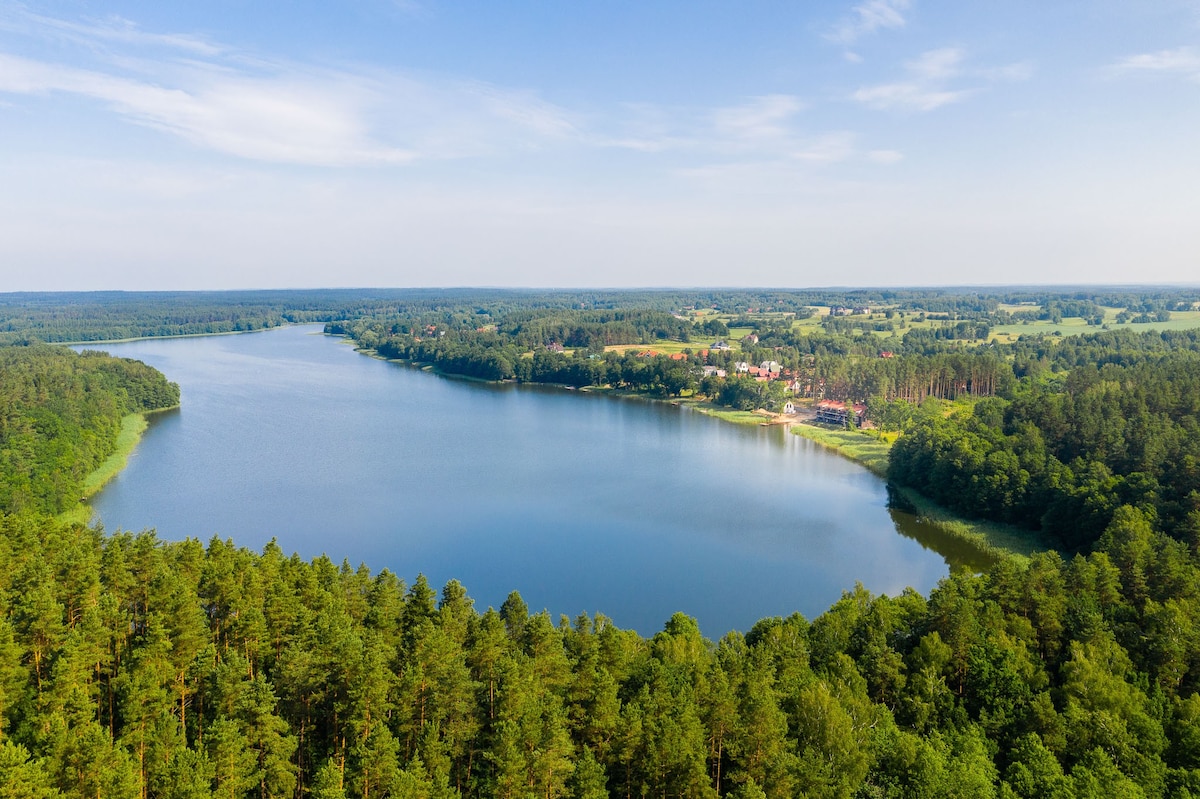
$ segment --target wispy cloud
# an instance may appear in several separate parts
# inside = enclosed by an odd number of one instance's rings
[[[601,146],[677,156],[671,173],[690,180],[699,180],[716,185],[725,178],[740,185],[781,186],[834,165],[851,163],[890,164],[903,158],[897,151],[866,151],[859,145],[857,132],[842,130],[812,131],[812,120],[806,119],[807,103],[792,95],[774,94],[747,98],[743,103],[714,109],[685,109],[640,105],[630,108],[632,129],[595,141]]]
[[[505,90],[485,84],[476,84],[474,93],[481,99],[483,108],[497,118],[507,120],[540,137],[562,139],[580,136],[580,131],[568,112],[556,105],[542,100],[534,92]]]
[[[1174,49],[1162,50],[1155,52],[1133,55],[1122,59],[1112,66],[1117,72],[1151,72],[1181,75],[1200,81],[1200,51],[1190,47],[1181,47]]]
[[[162,48],[210,57],[220,54],[223,48],[201,36],[178,33],[156,33],[143,30],[136,23],[115,15],[97,20],[88,20],[80,22],[64,20],[37,14],[18,8],[6,19],[0,21],[0,27],[92,47],[102,43]]]
[[[902,160],[903,154],[893,150],[863,150],[858,143],[859,135],[851,131],[834,131],[826,133],[806,136],[794,135],[788,139],[787,146],[771,153],[760,153],[758,158],[715,160],[708,163],[681,167],[674,174],[719,192],[724,186],[745,193],[788,193],[801,186],[813,187],[824,182],[818,178],[830,176],[829,168],[849,164],[889,165]]]
[[[905,27],[906,21],[905,14],[910,8],[910,0],[868,0],[853,7],[849,15],[842,19],[825,35],[828,40],[845,45],[851,45],[864,36],[880,30]]]
[[[70,93],[104,102],[115,112],[131,121],[181,137],[197,146],[255,160],[323,165],[343,165],[367,163],[401,163],[415,158],[413,151],[374,142],[363,128],[361,106],[367,98],[360,89],[356,98],[347,86],[276,78],[264,79],[237,75],[211,74],[191,88],[156,85],[138,80],[0,54],[0,91],[16,94]]]
[[[732,139],[746,141],[760,141],[778,139],[788,135],[792,118],[805,107],[798,98],[791,95],[776,94],[752,98],[741,106],[719,109],[713,113],[714,130]]]
[[[962,49],[950,47],[927,51],[917,58],[906,63],[905,67],[914,77],[924,82],[933,82],[944,81],[960,74],[965,54]]]
[[[326,166],[409,163],[415,161],[480,155],[500,148],[527,149],[579,135],[568,113],[528,91],[511,90],[475,81],[387,73],[348,66],[320,68],[264,59],[191,35],[151,33],[121,19],[79,23],[25,13],[4,17],[8,31],[75,45],[71,64],[0,52],[0,95],[63,94],[98,101],[124,120],[178,137],[199,148],[259,161]]]
[[[904,79],[861,88],[853,93],[852,98],[867,106],[878,109],[896,109],[925,112],[962,101],[982,91],[981,83],[1011,82],[1027,80],[1033,76],[1033,65],[1028,62],[1019,62],[999,67],[971,68],[966,66],[966,52],[960,48],[950,47],[927,51],[904,64]],[[974,82],[976,86],[960,86],[963,81]]]
[[[888,165],[897,163],[903,159],[903,154],[895,150],[872,150],[867,153],[867,158],[871,161],[876,163]]]
[[[974,94],[976,90],[971,89],[951,90],[932,89],[918,83],[893,83],[858,89],[853,95],[854,99],[872,108],[883,109],[900,108],[921,111],[931,111],[940,107],[962,101]]]
[[[203,150],[253,161],[327,167],[394,166],[426,161],[512,155],[547,148],[573,148],[578,152],[608,150],[661,155],[663,173],[717,163],[717,170],[740,164],[797,169],[851,161],[883,163],[887,160],[860,150],[853,132],[815,130],[804,100],[792,94],[764,94],[717,106],[676,107],[634,104],[584,112],[554,104],[533,91],[425,73],[419,75],[347,64],[319,67],[276,60],[187,34],[156,34],[115,18],[101,22],[73,23],[27,14],[18,19],[26,33],[76,46],[50,50],[59,61],[0,51],[0,102],[32,95],[58,95],[88,102],[129,123],[158,131]],[[910,67],[926,81],[954,71],[954,54],[932,52]]]
[[[996,81],[1017,82],[1026,81],[1032,78],[1035,72],[1034,64],[1029,61],[1021,61],[998,67],[980,70],[977,73],[983,78]]]
[[[897,108],[920,111],[928,111],[963,100],[974,93],[974,89],[952,89],[947,87],[947,83],[960,74],[965,52],[957,48],[945,48],[926,52],[917,58],[905,64],[906,80],[860,88],[853,95],[853,99],[872,108],[885,109]]]

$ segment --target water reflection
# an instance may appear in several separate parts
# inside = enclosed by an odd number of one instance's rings
[[[675,610],[696,616],[708,636],[749,627],[762,616],[818,615],[857,581],[877,593],[897,594],[908,585],[925,592],[947,573],[947,563],[973,563],[960,545],[889,505],[885,483],[859,466],[781,428],[731,425],[671,404],[548,388],[444,379],[406,366],[363,357],[340,341],[303,326],[248,335],[122,343],[103,348],[153,364],[182,386],[183,408],[154,420],[126,470],[93,500],[107,529],[155,527],[166,538],[226,536],[257,550],[274,537],[285,551],[390,569],[409,581],[422,572],[436,585],[458,578],[481,606],[498,606],[510,590],[519,589],[530,606],[565,614],[602,611],[622,626],[653,634]]]

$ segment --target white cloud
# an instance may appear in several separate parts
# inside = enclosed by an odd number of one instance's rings
[[[888,165],[897,163],[903,159],[903,154],[894,150],[872,150],[867,153],[867,158],[871,161],[876,163]]]
[[[586,142],[595,146],[625,149],[648,153],[715,154],[737,154],[751,159],[776,158],[794,148],[799,137],[796,116],[808,106],[794,95],[773,94],[750,97],[736,105],[708,108],[668,107],[642,103],[623,106],[624,114],[595,121],[596,131],[583,136]]]
[[[854,157],[857,153],[855,146],[855,135],[848,132],[834,132],[825,135],[814,137],[798,143],[800,146],[788,152],[787,156],[792,161],[811,164],[830,164],[846,161]]]
[[[716,193],[728,190],[743,196],[787,196],[797,191],[823,190],[842,183],[837,173],[829,168],[844,164],[892,164],[902,159],[902,154],[892,150],[863,151],[858,145],[858,134],[851,131],[833,131],[823,134],[807,136],[794,135],[787,141],[787,146],[772,154],[764,152],[757,158],[720,161],[677,169],[675,174]]]
[[[983,77],[998,81],[1019,82],[1031,79],[1035,72],[1034,65],[1026,60],[999,67],[982,70],[978,73]]]
[[[145,31],[131,21],[115,15],[99,20],[75,22],[43,16],[19,9],[8,21],[0,22],[0,26],[92,47],[101,43],[172,49],[207,57],[216,56],[224,49],[201,36],[174,33],[164,34]]]
[[[550,103],[543,101],[531,92],[506,91],[484,84],[477,84],[476,92],[486,110],[497,118],[507,120],[539,137],[556,138],[576,137],[580,131],[564,110]]]
[[[597,145],[660,154],[674,154],[676,158],[669,174],[702,183],[718,192],[723,182],[743,193],[785,193],[799,184],[809,185],[828,166],[851,163],[888,164],[903,157],[895,151],[865,151],[859,148],[856,132],[842,130],[815,132],[805,129],[801,114],[808,106],[793,95],[766,95],[749,98],[741,104],[713,109],[671,109],[640,104],[629,109],[638,129],[594,141]]]
[[[436,76],[415,77],[352,65],[333,68],[303,66],[235,51],[197,36],[148,32],[121,18],[79,23],[19,11],[0,16],[0,27],[22,35],[71,45],[69,57],[57,46],[54,60],[38,60],[0,51],[0,95],[62,94],[99,102],[125,120],[178,137],[199,148],[259,161],[326,166],[405,164],[420,159],[462,158],[506,150],[529,149],[582,136],[567,112],[531,92]]]
[[[901,28],[907,23],[904,14],[910,7],[910,0],[868,0],[853,7],[850,14],[836,25],[826,36],[828,40],[847,45],[852,44],[863,36],[880,30]]]
[[[1112,67],[1120,72],[1151,72],[1181,74],[1200,81],[1200,52],[1190,47],[1181,47],[1171,50],[1166,50],[1129,56],[1115,63]]]
[[[423,161],[517,155],[542,148],[574,148],[575,153],[619,150],[659,156],[659,176],[713,163],[763,168],[805,169],[854,160],[875,160],[856,149],[853,134],[808,129],[803,124],[804,100],[791,94],[766,94],[715,107],[676,107],[635,104],[585,114],[548,101],[535,92],[429,74],[414,75],[351,64],[328,68],[302,65],[235,50],[197,37],[150,33],[115,17],[103,23],[72,23],[26,14],[21,24],[42,36],[75,43],[69,54],[60,46],[41,59],[0,51],[0,103],[26,95],[57,95],[69,102],[88,104],[127,122],[164,133],[203,150],[252,161],[327,167],[394,166]],[[937,55],[929,55],[922,70],[936,70]]]
[[[712,115],[715,130],[734,139],[751,140],[777,139],[789,135],[788,121],[805,107],[795,96],[776,94],[752,98],[747,104],[735,107],[719,109]]]
[[[965,53],[959,48],[948,47],[929,51],[922,54],[917,58],[906,63],[906,69],[916,77],[925,81],[941,81],[957,76],[960,72]]]
[[[920,111],[928,111],[963,100],[973,94],[975,90],[947,90],[933,89],[920,83],[910,82],[879,85],[859,89],[853,94],[854,99],[870,107],[879,109],[902,108]]]
[[[130,121],[176,135],[197,146],[240,157],[274,162],[337,165],[372,163],[402,163],[416,157],[412,151],[373,141],[363,126],[361,107],[370,93],[336,80],[303,81],[285,77],[263,78],[213,73],[197,76],[192,87],[168,87],[91,70],[78,69],[0,54],[0,91],[16,94],[68,93],[99,100]]]
[[[904,79],[860,88],[851,95],[854,100],[872,108],[881,109],[898,109],[926,112],[965,100],[981,91],[980,87],[959,87],[952,85],[965,79],[977,82],[1017,81],[1028,79],[1033,73],[1032,65],[1021,62],[998,68],[967,68],[966,53],[961,48],[949,47],[926,51],[916,58],[904,63]]]

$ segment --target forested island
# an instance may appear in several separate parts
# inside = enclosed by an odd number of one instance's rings
[[[307,562],[272,545],[257,554],[226,540],[165,542],[148,532],[114,534],[54,517],[77,499],[82,478],[110,453],[121,417],[178,403],[178,388],[143,364],[31,343],[49,328],[10,323],[15,346],[0,347],[0,479],[0,797],[630,797],[634,796],[827,797],[1187,797],[1200,791],[1200,392],[1200,294],[1182,290],[945,290],[634,292],[424,292],[279,298],[274,307],[300,307],[368,351],[468,376],[631,391],[745,409],[823,402],[863,405],[869,435],[891,445],[889,476],[962,515],[1004,521],[1056,541],[1055,551],[1002,560],[986,574],[954,573],[928,595],[877,596],[849,585],[841,601],[816,618],[771,618],[712,643],[681,613],[650,639],[619,629],[602,616],[567,619],[531,612],[516,592],[498,609],[479,610],[456,581],[440,588],[325,557]],[[150,319],[187,319],[189,296],[104,302],[104,318],[83,322],[66,341],[150,328]],[[8,296],[8,320],[55,318],[52,294],[28,304]],[[194,302],[232,316],[233,298],[201,295]]]

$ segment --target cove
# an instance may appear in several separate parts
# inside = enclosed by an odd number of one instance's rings
[[[620,626],[651,635],[677,610],[696,617],[708,637],[750,628],[757,619],[799,612],[812,619],[859,582],[873,592],[895,594],[910,586],[925,593],[948,572],[948,558],[920,544],[924,534],[914,517],[888,507],[886,483],[860,466],[782,429],[735,426],[671,404],[536,386],[498,385],[444,378],[404,365],[367,358],[317,326],[303,325],[250,334],[89,345],[157,367],[183,389],[180,409],[155,416],[124,470],[91,500],[107,531],[154,529],[165,539],[227,537],[256,550],[274,538],[285,552],[389,569],[410,583],[421,572],[437,590],[451,578],[462,582],[479,607],[497,606],[516,589],[532,609],[558,614],[603,613]]]

